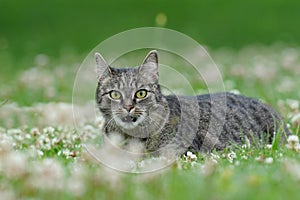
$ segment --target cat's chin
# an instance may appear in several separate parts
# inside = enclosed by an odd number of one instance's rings
[[[138,126],[140,123],[142,121],[137,118],[130,120],[123,120],[119,118],[115,118],[115,121],[120,128],[128,130],[131,130],[137,127],[138,127]]]

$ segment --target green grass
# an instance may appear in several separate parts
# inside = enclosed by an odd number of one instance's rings
[[[54,129],[48,128],[47,130],[25,129],[21,131],[1,130],[2,135],[11,135],[16,143],[12,149],[2,143],[0,157],[5,163],[1,163],[0,181],[1,187],[0,194],[8,193],[16,198],[32,199],[51,199],[55,198],[66,199],[76,198],[81,199],[91,198],[100,199],[158,199],[239,199],[281,199],[287,197],[294,199],[298,198],[300,158],[299,153],[282,146],[275,150],[267,147],[255,148],[254,146],[242,148],[235,150],[233,159],[228,158],[232,151],[214,152],[213,156],[199,154],[197,161],[191,161],[183,157],[173,164],[173,166],[164,170],[146,174],[123,174],[105,167],[94,160],[82,151],[79,140],[70,136],[75,132],[68,129]],[[59,137],[61,141],[53,144],[48,149],[48,142],[39,141],[44,134],[51,141]],[[69,157],[69,153],[59,154],[64,148],[76,152]],[[20,141],[18,137],[28,135]],[[37,152],[31,152],[33,147]],[[271,157],[273,162],[267,162]],[[38,179],[38,184],[34,184]]]
[[[0,196],[6,199],[146,199],[279,199],[285,198],[296,199],[300,197],[299,191],[300,172],[300,153],[287,147],[283,144],[274,143],[272,147],[262,146],[258,147],[252,146],[232,150],[228,149],[221,152],[216,152],[212,155],[197,154],[197,160],[193,161],[184,157],[180,158],[169,167],[153,173],[141,174],[121,173],[105,167],[89,155],[82,146],[82,139],[77,134],[84,135],[89,141],[100,142],[97,138],[97,122],[88,121],[81,126],[74,127],[72,120],[71,100],[74,77],[82,56],[71,54],[59,57],[48,57],[49,61],[44,64],[31,57],[26,58],[32,59],[35,67],[26,70],[10,69],[14,74],[0,75],[9,80],[9,84],[0,86],[1,97],[0,104],[0,136]],[[259,98],[280,112],[294,134],[299,135],[299,126],[292,119],[299,111],[299,102],[300,96],[299,87],[299,48],[277,45],[272,46],[258,46],[246,47],[240,50],[221,49],[210,52],[222,73],[225,87],[227,91],[237,91],[248,96]],[[205,92],[206,88],[204,83],[197,83],[192,75],[188,73],[187,77],[191,79],[195,90]],[[173,66],[177,69],[184,71],[185,66]],[[170,88],[178,87],[171,84]],[[6,60],[0,60],[4,65]],[[161,61],[165,58],[162,53]]]
[[[101,142],[97,130],[102,120],[86,117],[90,104],[80,105],[79,109],[84,113],[81,117],[82,125],[74,126],[72,115],[72,98],[73,84],[77,70],[88,52],[98,43],[115,34],[133,28],[149,26],[161,26],[183,32],[199,42],[212,48],[209,52],[221,72],[226,91],[231,91],[258,98],[275,108],[289,125],[293,134],[300,136],[300,120],[295,119],[299,113],[300,85],[299,11],[300,5],[298,0],[215,1],[142,1],[134,0],[130,3],[118,1],[51,1],[43,2],[35,0],[13,2],[15,1],[0,0],[0,199],[157,199],[299,199],[300,173],[300,153],[274,141],[272,148],[264,146],[258,147],[238,148],[233,151],[227,149],[222,152],[216,152],[212,155],[197,154],[197,161],[182,157],[164,170],[145,174],[120,173],[104,166],[88,154],[83,146],[83,139],[96,144]],[[188,79],[196,93],[207,93],[207,86],[194,72],[186,62],[159,51],[161,61],[168,63]],[[192,94],[189,90],[168,73],[160,73],[162,79],[169,80],[168,87],[176,92],[187,94]],[[144,55],[137,53],[125,60],[136,65]],[[166,24],[159,24],[156,19],[159,13],[166,17]],[[150,160],[147,165],[162,164],[160,160]],[[85,88],[88,92],[93,86]],[[113,153],[106,156],[112,157]]]

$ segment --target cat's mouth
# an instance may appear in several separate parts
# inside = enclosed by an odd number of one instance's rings
[[[142,117],[140,116],[138,116],[127,114],[124,116],[115,116],[114,118],[117,124],[121,127],[125,129],[133,129],[137,127],[141,122],[142,121]]]
[[[133,122],[133,123],[137,121],[137,117],[133,117],[133,116],[128,115],[120,119],[125,123],[129,123]]]

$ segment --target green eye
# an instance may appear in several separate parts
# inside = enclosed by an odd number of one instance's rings
[[[114,90],[109,93],[109,94],[112,99],[120,99],[121,97],[121,93],[117,91]]]
[[[137,98],[141,99],[146,97],[147,95],[147,91],[143,89],[139,90],[138,90],[135,95]]]

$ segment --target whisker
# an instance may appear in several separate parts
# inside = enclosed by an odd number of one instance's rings
[[[150,119],[152,123],[150,123],[150,125],[154,125],[158,128],[160,129],[161,128],[161,124],[151,117],[149,116],[146,117]]]
[[[152,113],[153,116],[158,118],[162,120],[164,119],[164,116],[160,115],[161,114]],[[149,115],[149,117],[150,117],[150,116]]]
[[[110,128],[112,126],[113,118],[111,118],[106,124],[104,127],[104,131],[106,128]]]

